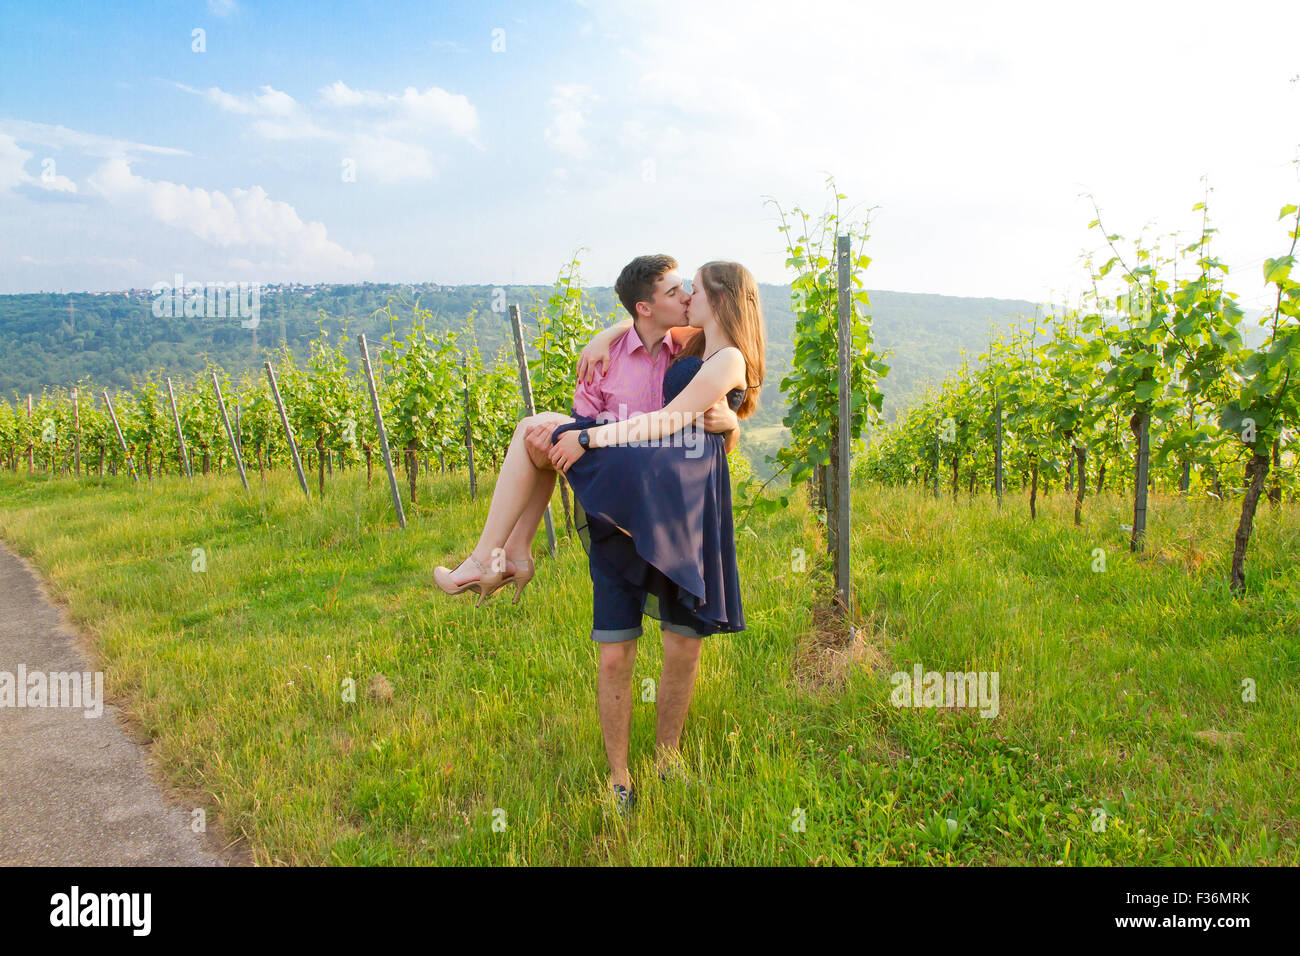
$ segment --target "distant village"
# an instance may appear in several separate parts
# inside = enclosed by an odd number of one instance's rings
[[[452,291],[454,286],[435,283],[377,283],[367,281],[358,283],[263,283],[259,286],[264,297],[285,294],[296,294],[308,298],[316,292],[343,286],[354,286],[378,290],[404,288],[413,294],[431,292]],[[112,297],[121,296],[129,300],[146,301],[151,299],[157,294],[150,288],[131,288],[126,290],[83,292],[74,294],[102,297]],[[57,294],[68,294],[61,291]]]

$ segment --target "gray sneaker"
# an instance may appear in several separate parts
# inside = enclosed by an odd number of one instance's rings
[[[635,789],[615,784],[612,788],[614,795],[618,812],[625,815],[635,807],[636,799],[636,793]]]

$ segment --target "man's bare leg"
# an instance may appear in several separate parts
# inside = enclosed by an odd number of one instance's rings
[[[632,706],[633,678],[637,639],[621,642],[600,644],[598,671],[598,709],[606,751],[611,773],[610,784],[631,787],[628,759]]]
[[[657,694],[656,763],[660,771],[679,757],[680,740],[690,702],[692,698],[703,642],[700,638],[678,634],[669,630],[662,630],[664,663]]]

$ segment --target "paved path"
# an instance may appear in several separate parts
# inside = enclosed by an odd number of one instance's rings
[[[47,599],[45,588],[30,564],[0,543],[0,865],[87,865],[110,866],[155,865],[209,866],[236,865],[246,860],[240,850],[222,851],[213,833],[197,834],[190,829],[192,807],[170,802],[151,772],[148,748],[137,743],[115,706],[105,703],[100,717],[88,719],[82,707],[4,707],[6,671],[16,684],[20,664],[31,672],[84,672],[93,670],[83,642],[65,614]]]

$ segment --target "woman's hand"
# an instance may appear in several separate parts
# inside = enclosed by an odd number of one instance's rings
[[[566,473],[573,463],[587,451],[580,444],[578,440],[578,430],[572,429],[562,433],[559,439],[550,449],[549,457],[558,472]]]
[[[608,369],[611,343],[631,326],[631,320],[628,319],[614,325],[596,335],[580,352],[577,369],[577,381],[589,384],[601,373]]]

